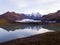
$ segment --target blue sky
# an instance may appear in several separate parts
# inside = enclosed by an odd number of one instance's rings
[[[55,11],[60,10],[60,0],[0,0],[0,14],[7,12],[8,11],[12,11],[10,12],[14,11],[20,13],[24,13],[28,14],[33,12],[34,13],[38,12],[42,14],[47,14],[53,12],[57,12]]]

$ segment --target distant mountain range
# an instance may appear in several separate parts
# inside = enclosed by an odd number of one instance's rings
[[[56,11],[58,12],[48,14],[43,16],[42,15],[42,20],[45,21],[53,21],[60,22],[60,10]]]
[[[1,15],[0,14],[0,19],[6,20],[10,22],[14,22],[16,20],[28,19],[32,19],[37,20],[41,18],[41,15],[37,14],[36,15],[30,14],[21,14],[13,12],[7,12],[5,13]]]
[[[29,19],[37,20],[46,21],[53,21],[60,22],[60,10],[56,11],[58,12],[47,14],[48,15],[43,15],[41,18],[41,14],[38,13],[34,14],[35,13],[29,14],[21,14],[13,12],[7,12],[1,15],[0,16],[0,23],[2,19],[3,20],[10,22],[15,22],[15,20],[16,20]]]

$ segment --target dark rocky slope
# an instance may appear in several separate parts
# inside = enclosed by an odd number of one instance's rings
[[[53,21],[60,22],[60,10],[56,11],[58,12],[48,14],[43,16],[42,19],[44,21]]]
[[[48,33],[40,34],[36,35],[24,38],[17,39],[9,41],[4,43],[0,43],[0,45],[60,45],[60,32],[46,32]]]

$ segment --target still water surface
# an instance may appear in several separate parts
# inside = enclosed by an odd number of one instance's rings
[[[25,24],[27,25],[24,24],[22,24],[20,25],[7,26],[0,26],[0,43],[3,42],[8,41],[13,39],[26,37],[33,35],[39,34],[47,32],[51,32],[52,30],[42,27],[44,26],[38,25],[31,25],[33,24],[29,25],[31,24]]]

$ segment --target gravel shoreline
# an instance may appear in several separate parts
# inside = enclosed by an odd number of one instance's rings
[[[41,34],[40,34],[28,37],[16,39],[6,42],[2,43],[0,43],[0,45],[60,45],[60,32],[49,32]]]

